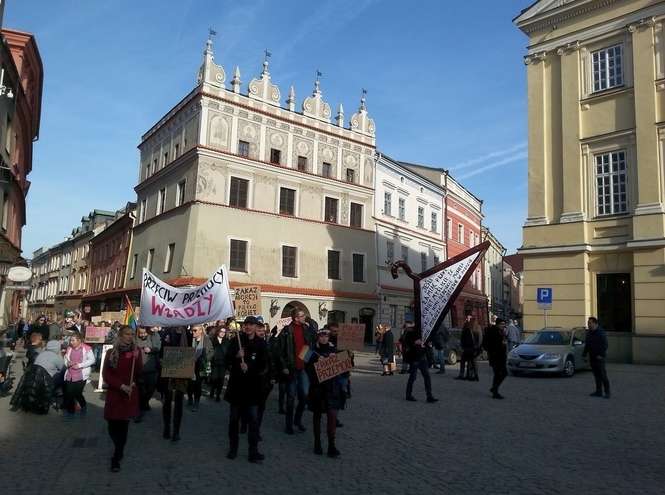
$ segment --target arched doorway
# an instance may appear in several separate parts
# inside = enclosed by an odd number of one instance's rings
[[[294,309],[301,310],[305,313],[306,317],[310,317],[310,313],[306,306],[302,303],[298,301],[292,301],[285,305],[280,318],[283,318],[291,316],[291,313]]]

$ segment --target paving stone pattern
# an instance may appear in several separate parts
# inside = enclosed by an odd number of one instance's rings
[[[379,377],[377,359],[368,353],[356,357],[358,367],[353,376],[353,397],[340,416],[345,426],[338,431],[338,445],[343,457],[334,460],[312,454],[311,414],[306,413],[307,432],[290,437],[283,433],[283,416],[276,414],[277,389],[273,390],[263,426],[261,450],[267,457],[261,466],[248,463],[246,439],[242,438],[240,454],[235,461],[226,460],[228,404],[203,398],[199,412],[185,411],[180,443],[174,444],[161,438],[160,402],[152,400],[153,409],[142,424],[130,424],[129,440],[121,473],[109,473],[111,445],[102,416],[103,398],[88,385],[86,395],[90,402],[88,416],[67,422],[55,411],[44,417],[9,411],[9,398],[0,399],[0,448],[3,471],[3,494],[119,494],[130,488],[133,494],[214,493],[275,494],[379,494],[479,493],[488,494],[665,494],[665,439],[664,398],[665,368],[628,365],[608,365],[614,392],[612,400],[587,397],[594,387],[590,372],[581,372],[572,378],[508,377],[502,390],[505,401],[491,400],[488,392],[490,377],[488,365],[482,362],[480,383],[453,381],[456,369],[432,377],[437,404],[426,404],[421,376],[414,387],[419,402],[404,402],[405,376]]]

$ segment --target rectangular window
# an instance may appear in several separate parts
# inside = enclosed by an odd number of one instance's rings
[[[340,251],[328,250],[328,279],[336,280],[340,280]]]
[[[167,152],[169,151],[165,152],[163,156],[163,160],[162,167],[163,167],[168,163],[168,159],[169,153]]]
[[[617,45],[592,52],[593,78],[593,88],[595,92],[621,86],[623,85],[623,44]]]
[[[179,157],[180,145],[179,143],[176,143],[174,147],[174,159]]]
[[[616,151],[595,156],[596,168],[597,208],[598,215],[605,215],[623,213],[627,212],[627,180],[625,151]]]
[[[176,206],[181,206],[185,201],[186,180],[182,180],[177,184],[176,199]]]
[[[462,224],[458,224],[458,241],[460,244],[464,244],[464,227]]]
[[[138,254],[135,253],[133,256],[132,261],[130,276],[130,279],[134,279],[136,274],[136,270],[138,263]]]
[[[7,114],[6,121],[6,128],[5,130],[6,134],[5,141],[5,149],[8,154],[11,155],[11,151],[12,151],[11,147],[13,130],[12,129],[12,122],[11,117]]]
[[[249,142],[240,140],[239,142],[238,140],[238,155],[242,157],[249,157],[249,154],[250,146]]]
[[[474,246],[477,246],[479,243],[479,236],[478,234],[474,234]]]
[[[405,220],[406,213],[405,210],[405,198],[399,198],[398,201],[398,218],[401,220]]]
[[[292,189],[282,187],[280,190],[280,199],[279,210],[280,214],[291,215],[295,215],[295,195],[296,191]]]
[[[352,169],[348,169],[347,167],[346,172],[346,181],[352,183],[356,182],[355,181],[355,171]]]
[[[164,188],[159,191],[158,196],[157,207],[156,214],[160,214],[164,212],[165,211],[166,197],[166,188]]]
[[[158,160],[156,157],[154,160],[153,166],[152,170],[154,174],[155,173],[158,171]]]
[[[597,292],[597,317],[601,326],[607,331],[624,332],[632,332],[632,314],[631,277],[629,273],[596,274]]]
[[[392,241],[387,241],[386,246],[386,251],[387,261],[391,262],[391,264],[394,260],[394,242]]]
[[[334,198],[325,197],[325,211],[324,222],[337,223],[338,213],[338,200]]]
[[[248,188],[249,181],[235,177],[231,177],[230,185],[229,200],[229,206],[244,208],[247,208]]]
[[[401,248],[402,254],[402,260],[408,263],[409,255],[409,251],[408,246],[403,245]]]
[[[146,168],[145,179],[149,178],[151,176],[152,170],[152,164],[149,160],[147,164],[146,163]]]
[[[421,252],[421,270],[423,273],[426,269],[427,271],[427,253],[423,252]]]
[[[154,247],[153,249],[149,249],[146,261],[146,269],[150,271],[152,270],[153,261],[154,257]]]
[[[434,266],[438,265],[440,263],[440,259],[438,255],[434,254],[433,257],[433,262]]]
[[[298,170],[303,172],[307,171],[307,157],[302,156],[298,156],[297,159],[297,168]]]
[[[437,232],[438,230],[438,216],[436,212],[432,212],[431,215],[431,231],[433,232]]]
[[[173,258],[175,249],[175,243],[172,243],[167,246],[167,250],[166,255],[164,267],[164,273],[167,273],[171,271]]]
[[[273,148],[270,152],[270,163],[279,165],[280,163],[281,165],[281,151]]]
[[[296,278],[296,268],[297,248],[292,246],[282,246],[282,276],[285,277]]]
[[[448,218],[446,223],[447,233],[446,231],[447,238],[452,239],[453,234],[452,229],[452,220],[449,218]]]
[[[320,174],[324,177],[330,178],[331,177],[332,167],[330,163],[324,162],[322,164],[322,174]]]
[[[392,196],[390,192],[385,192],[384,195],[384,215],[391,216],[392,216],[392,208],[391,204]]]
[[[363,220],[363,205],[356,203],[351,202],[350,207],[350,226],[355,227],[362,228]]]
[[[230,257],[229,268],[231,271],[242,272],[247,272],[247,241],[231,239],[230,242]]]
[[[365,282],[364,265],[364,254],[353,253],[353,282]]]
[[[424,207],[420,207],[419,205],[418,210],[417,224],[419,228],[424,228]]]
[[[2,217],[2,225],[1,225],[3,230],[6,231],[8,226],[9,210],[9,195],[6,193],[3,194]]]
[[[141,204],[139,207],[139,223],[143,223],[145,220],[145,208],[147,203],[145,199],[141,199]]]

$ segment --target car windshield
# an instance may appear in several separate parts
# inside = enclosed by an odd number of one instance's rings
[[[526,344],[549,345],[569,345],[571,334],[567,331],[540,331],[528,337],[525,341]]]

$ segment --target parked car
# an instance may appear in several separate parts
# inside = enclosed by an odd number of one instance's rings
[[[586,329],[582,328],[565,329],[559,328],[544,328],[531,335],[522,343],[510,351],[508,355],[508,370],[514,375],[525,373],[545,373],[560,374],[566,377],[572,377],[578,369],[588,368],[588,361],[582,356],[586,335]]]

